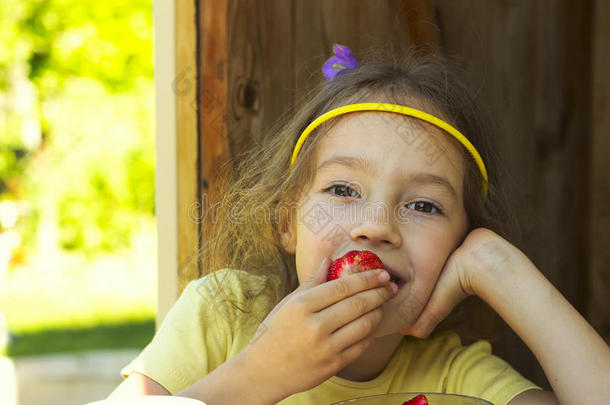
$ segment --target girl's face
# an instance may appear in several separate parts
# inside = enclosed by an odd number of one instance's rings
[[[375,338],[397,332],[414,323],[429,297],[448,257],[464,238],[468,225],[463,200],[463,162],[461,152],[450,140],[450,135],[435,127],[398,114],[378,112],[360,112],[345,115],[319,142],[317,156],[317,171],[310,190],[306,190],[297,207],[297,217],[283,235],[286,252],[295,254],[299,283],[308,278],[317,268],[324,257],[328,256],[334,260],[351,250],[371,250],[402,279],[397,295],[383,305],[383,319],[374,333]]]

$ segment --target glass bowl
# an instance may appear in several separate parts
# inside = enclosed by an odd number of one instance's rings
[[[383,394],[357,398],[347,400],[335,403],[330,405],[342,405],[346,404],[355,405],[402,405],[402,403],[411,399],[418,395],[422,394],[427,397],[429,405],[494,405],[488,401],[478,398],[455,394],[431,393],[417,392],[398,393]]]
[[[147,395],[143,396],[134,396],[120,399],[114,398],[97,401],[86,404],[87,405],[205,405],[205,403],[195,399],[177,396]]]

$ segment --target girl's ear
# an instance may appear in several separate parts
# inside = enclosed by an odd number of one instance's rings
[[[281,240],[282,246],[287,253],[294,254],[296,253],[296,227],[294,221],[286,216],[285,215],[280,223],[279,232]]]

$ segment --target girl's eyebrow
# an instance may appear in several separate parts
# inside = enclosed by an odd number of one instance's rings
[[[366,159],[360,156],[333,156],[320,164],[317,169],[319,171],[324,169],[330,166],[336,165],[340,165],[348,167],[357,170],[367,171],[371,171],[375,172],[370,162]]]
[[[361,156],[333,156],[320,164],[317,169],[318,171],[323,170],[331,166],[338,165],[348,167],[354,170],[376,173],[376,171],[371,162]],[[434,184],[439,185],[446,189],[454,200],[458,201],[457,193],[447,178],[439,175],[428,172],[415,172],[406,176],[406,183],[427,184]]]

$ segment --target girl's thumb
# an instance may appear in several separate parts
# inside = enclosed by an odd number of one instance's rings
[[[301,285],[302,289],[307,289],[312,288],[323,283],[327,281],[328,268],[329,268],[331,261],[326,255],[323,259],[316,271],[312,272],[309,276]]]

